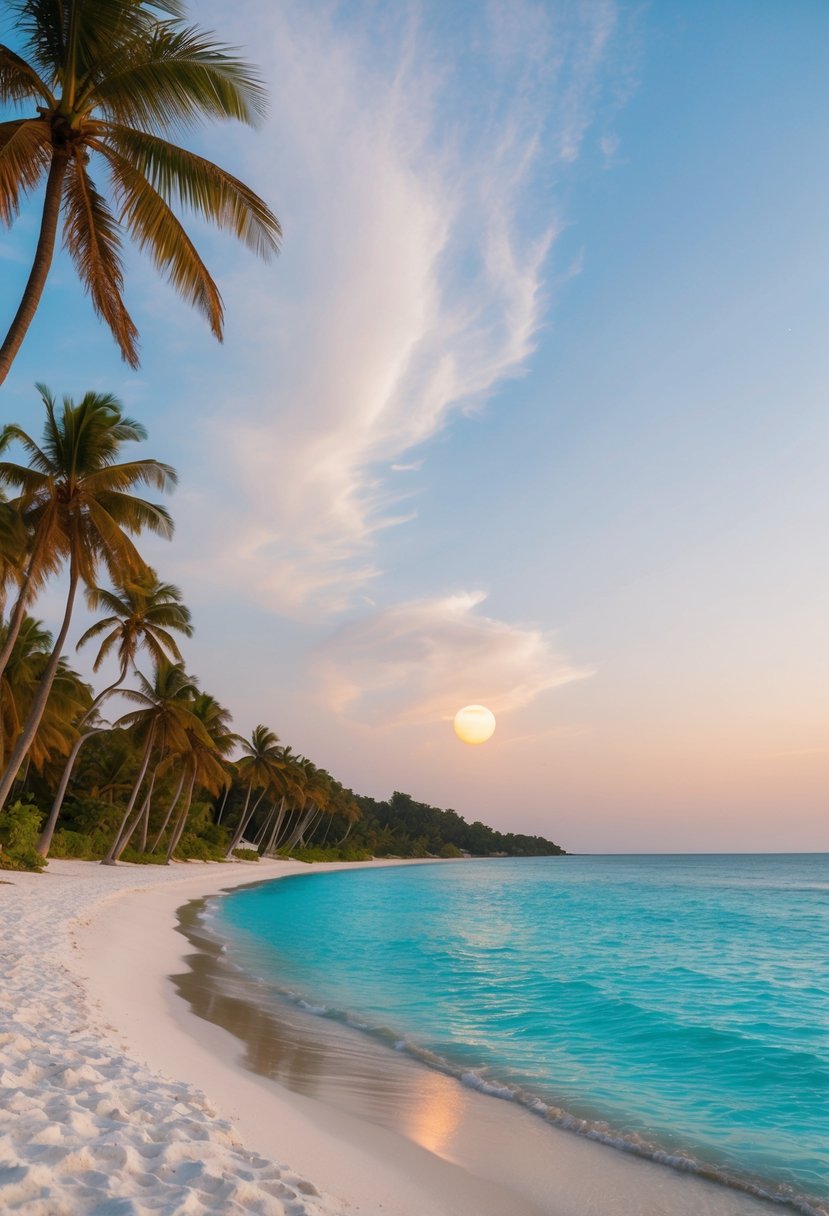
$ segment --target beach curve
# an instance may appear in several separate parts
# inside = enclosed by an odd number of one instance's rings
[[[323,1216],[344,1212],[398,1216],[501,1216],[581,1216],[612,1195],[617,1213],[746,1216],[771,1209],[747,1198],[543,1125],[526,1111],[465,1090],[455,1160],[448,1160],[399,1135],[309,1099],[241,1067],[239,1044],[228,1032],[194,1016],[175,992],[169,976],[181,971],[189,946],[175,925],[182,904],[248,883],[312,871],[296,862],[277,862],[105,868],[86,862],[52,862],[45,876],[14,874],[0,891],[9,980],[2,997],[11,1030],[4,1035],[2,1086],[17,1093],[3,1118],[8,1132],[0,1193],[6,1209],[32,1216],[73,1216],[94,1211],[102,1216],[143,1216],[144,1212],[190,1213],[235,1212]]]

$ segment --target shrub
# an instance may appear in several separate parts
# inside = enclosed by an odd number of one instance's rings
[[[75,794],[65,802],[61,817],[65,827],[74,833],[89,835],[101,834],[111,840],[121,820],[124,808],[119,804],[113,805],[106,801],[93,795]]]
[[[201,836],[189,831],[185,831],[173,855],[180,860],[224,861],[227,846],[212,844]]]
[[[36,806],[17,801],[0,813],[0,869],[38,871],[45,867],[46,861],[37,854],[36,847],[39,835],[42,815]]]
[[[210,844],[218,846],[226,851],[229,840],[229,832],[225,826],[210,822],[199,828],[198,835]]]
[[[237,848],[233,850],[233,856],[240,860],[247,861],[254,861],[258,862],[260,858],[258,851],[254,849],[242,848]]]
[[[461,850],[456,845],[447,842],[447,843],[443,845],[440,851],[440,857],[445,859],[448,858],[457,858],[462,856]]]
[[[55,832],[50,847],[50,856],[57,858],[95,860],[101,859],[107,851],[110,841],[109,837],[102,833],[85,833],[68,829],[64,829]]]
[[[134,864],[155,865],[162,865],[166,864],[166,855],[164,852],[152,853],[140,852],[127,848],[122,854],[120,860]]]
[[[356,845],[338,846],[324,847],[314,846],[295,849],[288,856],[294,860],[305,862],[365,861],[372,860],[372,853],[363,847]]]

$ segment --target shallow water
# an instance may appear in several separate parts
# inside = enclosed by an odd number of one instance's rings
[[[696,1168],[753,1190],[793,1200],[803,1211],[825,1211],[829,1184],[829,856],[800,855],[503,859],[405,868],[309,874],[236,892],[215,903],[215,927],[232,941],[235,962],[322,1017],[348,1021],[472,1085],[525,1104],[545,1117],[686,1168]]]

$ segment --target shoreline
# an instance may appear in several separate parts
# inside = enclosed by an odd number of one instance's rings
[[[611,1206],[621,1216],[642,1212],[718,1216],[757,1216],[782,1209],[710,1182],[622,1152],[544,1123],[530,1112],[469,1089],[387,1048],[387,1057],[419,1088],[427,1110],[442,1112],[451,1099],[454,1130],[441,1155],[399,1133],[255,1074],[243,1061],[243,1045],[230,1031],[196,1016],[176,993],[172,977],[185,973],[192,948],[176,927],[177,913],[186,905],[233,888],[318,869],[293,862],[209,864],[191,862],[149,874],[144,867],[105,868],[82,862],[53,862],[44,876],[12,875],[6,894],[15,886],[35,897],[36,889],[66,910],[66,920],[54,929],[58,950],[46,963],[67,963],[94,1025],[95,1042],[118,1039],[125,1068],[140,1060],[142,1092],[160,1117],[177,1092],[209,1123],[211,1102],[218,1106],[219,1118],[196,1138],[216,1166],[217,1141],[247,1164],[244,1172],[263,1175],[244,1179],[247,1197],[239,1210],[300,1214],[350,1212],[391,1216],[503,1216],[579,1216]],[[290,1197],[276,1207],[254,1206],[254,1194],[275,1195],[280,1186]],[[35,1216],[89,1209],[30,1206],[17,1208]],[[135,1170],[126,1169],[118,1194],[136,1194]],[[342,863],[341,869],[406,862]],[[211,1211],[237,1211],[227,1197]],[[225,1188],[231,1187],[232,1163],[224,1168]],[[49,899],[31,899],[49,913]],[[432,1083],[439,1077],[439,1102]],[[290,1168],[270,1164],[289,1160]]]

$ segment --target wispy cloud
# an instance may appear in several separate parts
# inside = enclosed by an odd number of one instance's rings
[[[482,592],[462,593],[439,599],[426,599],[399,604],[343,626],[320,650],[317,668],[321,696],[329,709],[378,726],[426,723],[449,718],[465,703],[485,703],[497,715],[522,708],[547,690],[588,676],[591,672],[574,668],[557,652],[550,634],[535,628],[507,623],[477,611],[485,598]]]
[[[553,20],[544,4],[494,4],[482,9],[472,51],[457,65],[403,5],[381,21],[345,23],[325,6],[281,5],[245,6],[245,42],[255,13],[262,26],[256,51],[273,86],[273,117],[257,143],[256,180],[270,186],[286,225],[285,253],[275,276],[254,280],[248,269],[226,292],[230,317],[235,317],[235,354],[246,368],[215,420],[207,419],[207,447],[221,446],[230,509],[210,528],[212,573],[242,581],[265,603],[288,612],[343,609],[376,576],[378,535],[414,514],[393,471],[418,470],[417,449],[438,433],[458,410],[476,410],[505,378],[521,373],[532,352],[544,305],[542,271],[559,224],[546,192],[544,213],[528,205],[528,189],[539,167],[573,160],[588,124],[603,52],[612,28],[615,5],[607,2],[566,7]]]

